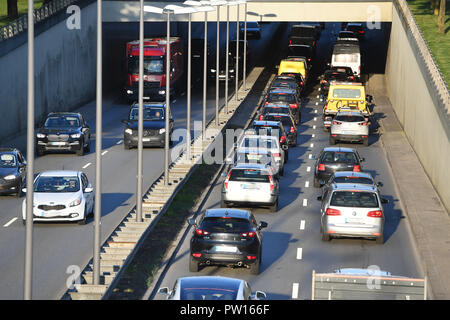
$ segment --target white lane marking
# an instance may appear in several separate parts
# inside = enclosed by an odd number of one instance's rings
[[[317,113],[317,109],[313,111],[315,112],[313,113]]]
[[[106,150],[101,153],[102,156],[106,154],[107,152],[108,154],[108,150]]]
[[[314,117],[314,121],[317,121],[317,117]]]
[[[312,156],[314,155],[310,154],[309,155],[309,159],[312,159]]]
[[[310,146],[312,149],[314,147],[314,143],[311,143]]]
[[[308,188],[309,186],[309,181],[306,181],[305,183],[305,187]]]
[[[313,139],[315,136],[315,134],[312,134]]]
[[[318,106],[318,102],[316,102],[315,105]]]
[[[293,283],[292,292],[292,299],[298,299],[299,283]]]
[[[311,168],[309,165],[307,168],[307,172],[310,172]]]
[[[300,225],[300,230],[304,230],[305,228],[305,220],[301,220]]]
[[[85,169],[91,165],[90,161],[89,163],[88,163],[81,168]]]
[[[118,145],[122,143],[123,141],[124,140],[119,140],[116,144]]]
[[[318,96],[317,94],[317,98],[320,98],[319,94]]]
[[[306,207],[307,205],[307,201],[308,203],[307,199],[303,199],[303,206]]]
[[[316,125],[313,125],[313,129],[316,129]]]
[[[302,248],[297,248],[297,260],[301,260],[302,258]]]
[[[16,217],[12,219],[7,223],[2,227],[8,227],[18,219],[17,217]]]

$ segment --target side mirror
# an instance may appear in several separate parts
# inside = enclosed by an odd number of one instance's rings
[[[323,197],[322,199],[322,196],[318,196],[317,199],[318,201],[322,201]]]
[[[27,192],[27,188],[22,188],[22,192],[26,193]]]
[[[389,200],[384,198],[381,198],[381,202],[384,204],[390,203],[389,202]]]
[[[129,124],[128,120],[124,119],[120,121],[123,122],[121,123],[128,125]]]
[[[158,291],[158,294],[167,295],[167,296],[170,295],[170,292],[168,287],[162,287],[164,288],[160,288]]]
[[[383,183],[381,182],[379,182],[375,185],[378,187],[383,187]]]
[[[188,221],[189,225],[196,226],[197,225],[195,219],[193,218],[189,218]]]
[[[234,143],[233,146],[234,149],[237,149],[238,146],[237,143]]]
[[[282,145],[281,148],[286,151],[287,149],[288,151],[288,146],[286,145]]]
[[[89,185],[89,186],[85,188],[84,192],[87,193],[92,193],[94,191],[93,187]]]
[[[361,158],[360,161],[363,162],[365,161],[365,158]]]
[[[267,228],[268,224],[268,223],[264,221],[260,221],[258,228],[260,229]]]
[[[265,293],[261,291],[256,291],[254,296],[255,300],[265,300],[267,298],[266,293]]]

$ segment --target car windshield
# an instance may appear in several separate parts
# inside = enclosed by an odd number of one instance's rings
[[[268,149],[277,148],[277,144],[275,143],[275,139],[265,138],[251,138],[245,137],[242,146],[246,148],[266,148]]]
[[[333,180],[334,183],[347,183],[362,184],[373,185],[373,180],[369,178],[364,177],[348,176],[341,176],[339,177],[335,177]]]
[[[73,127],[75,128],[80,126],[80,122],[77,116],[62,115],[60,116],[51,116],[47,118],[45,122],[44,127],[54,128],[59,127]]]
[[[237,163],[246,163],[265,164],[269,164],[271,161],[270,154],[257,153],[253,153],[249,152],[251,153],[239,153],[237,159]]]
[[[251,225],[249,221],[245,219],[223,216],[225,217],[206,217],[202,222],[200,228],[211,233],[238,233],[247,232],[251,230]]]
[[[276,113],[289,114],[290,110],[289,111],[289,107],[281,107],[269,106],[265,106],[263,110],[264,114],[271,113]]]
[[[294,125],[290,117],[285,115],[266,115],[264,118],[265,120],[270,121],[279,121],[285,126],[292,126]]]
[[[16,167],[17,164],[15,155],[10,153],[2,153],[0,156],[0,167],[3,168],[9,168]]]
[[[337,163],[354,164],[358,164],[358,161],[356,156],[357,155],[352,152],[342,152],[328,151],[324,153],[322,157],[322,162],[327,163]]]
[[[270,181],[268,172],[264,170],[256,169],[233,169],[230,174],[229,181],[251,182],[258,182],[269,183]]]
[[[63,193],[76,192],[80,190],[80,185],[78,177],[74,176],[42,176],[37,179],[34,185],[34,192],[53,193]]]
[[[359,115],[337,115],[335,118],[335,120],[345,122],[365,122],[365,118]]]
[[[143,112],[144,117],[142,118],[145,120],[156,120],[156,121],[160,120],[164,120],[164,115],[165,109],[160,107],[144,107]],[[129,120],[138,120],[139,116],[138,118],[139,108],[137,107],[133,107],[130,113]]]
[[[349,89],[339,88],[335,88],[333,91],[333,97],[336,98],[358,99],[361,97],[361,93],[360,89]]]
[[[237,296],[237,291],[229,289],[217,288],[213,287],[209,288],[186,288],[182,287],[180,293],[180,300],[236,300]]]
[[[280,127],[276,126],[262,125],[255,125],[254,128],[256,130],[256,134],[263,135],[279,137],[281,133]]]
[[[292,94],[281,93],[277,93],[271,92],[268,96],[268,101],[280,101],[290,103],[295,103],[295,96]]]
[[[145,57],[143,66],[144,74],[148,75],[151,74],[163,74],[164,72],[164,61],[162,57]],[[128,70],[129,74],[139,74],[139,57],[137,56],[133,56],[129,58],[128,63]]]
[[[331,206],[346,207],[371,208],[378,208],[378,200],[376,194],[372,192],[348,191],[335,191],[332,196],[330,204]]]
[[[329,81],[334,80],[340,81],[344,81],[348,79],[348,75],[345,73],[340,72],[336,72],[332,71],[333,72],[325,72],[324,76],[324,80],[325,79]]]

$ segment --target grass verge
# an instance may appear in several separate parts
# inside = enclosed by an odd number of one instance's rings
[[[138,300],[142,298],[152,281],[155,274],[158,270],[168,248],[179,232],[187,218],[192,215],[192,211],[203,192],[220,168],[220,164],[215,164],[211,165],[201,164],[191,176],[174,198],[167,211],[160,219],[130,263],[116,286],[110,296],[108,300]]]
[[[1,0],[0,3],[0,27],[5,25],[13,21],[15,19],[12,19],[8,18],[7,13],[7,0]],[[18,11],[19,17],[23,15],[27,14],[28,6],[28,0],[18,0]],[[41,7],[43,2],[42,0],[34,0],[34,9],[37,9]]]
[[[438,31],[437,21],[438,17],[434,15],[430,5],[430,0],[406,0],[409,6],[419,27],[420,28],[436,62],[448,86],[450,82],[450,2],[447,0],[445,22],[445,33],[441,35]]]

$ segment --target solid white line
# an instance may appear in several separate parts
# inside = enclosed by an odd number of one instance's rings
[[[309,165],[307,168],[307,172],[310,172],[311,168]]]
[[[307,205],[307,199],[303,199],[303,206],[306,207]]]
[[[106,150],[101,153],[102,156],[106,154],[107,152],[108,154],[108,150]]]
[[[305,183],[305,187],[308,188],[309,186],[309,181],[306,181]]]
[[[297,259],[300,260],[302,259],[302,248],[297,248]]]
[[[16,217],[12,219],[7,223],[2,227],[7,227],[11,225],[13,223],[19,218]]]
[[[292,292],[292,299],[298,299],[299,283],[293,283]]]
[[[305,220],[301,220],[300,226],[300,230],[304,230],[305,228]]]
[[[82,167],[84,169],[91,165],[91,163],[88,163]]]
[[[116,144],[118,145],[122,143],[123,141],[124,140],[119,140]]]

